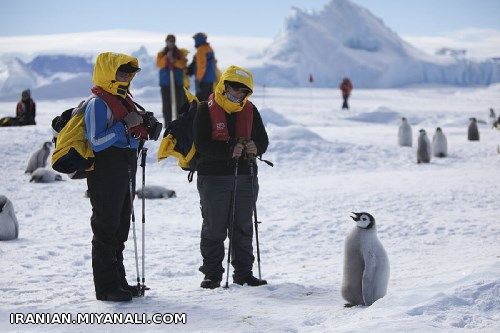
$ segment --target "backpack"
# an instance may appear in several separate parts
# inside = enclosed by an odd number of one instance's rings
[[[195,117],[198,105],[197,101],[193,99],[190,104],[186,103],[183,107],[184,108],[190,107],[187,111],[181,113],[179,117],[168,124],[165,129],[163,138],[160,144],[157,156],[158,161],[162,160],[170,156],[177,158],[179,167],[186,171],[189,171],[188,177],[188,181],[191,182],[195,171],[198,158],[198,154],[195,148],[192,130],[194,118]]]
[[[93,169],[94,159],[94,155],[93,150],[90,144],[86,139],[85,132],[85,123],[84,119],[86,106],[91,99],[96,96],[92,95],[86,100],[81,102],[78,107],[66,110],[59,116],[55,117],[52,121],[52,127],[54,134],[55,151],[52,154],[51,164],[53,169],[59,172],[67,174],[73,179],[79,179],[86,178]]]

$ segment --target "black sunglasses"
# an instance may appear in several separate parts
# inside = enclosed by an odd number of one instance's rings
[[[226,84],[226,90],[228,86],[229,87],[233,90],[239,93],[243,93],[247,95],[251,92],[251,90],[245,87],[236,87],[232,85],[228,84]]]

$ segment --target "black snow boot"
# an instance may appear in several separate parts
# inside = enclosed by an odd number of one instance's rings
[[[252,275],[247,275],[249,276],[242,276],[244,277],[238,276],[233,276],[233,283],[235,283],[242,286],[246,284],[249,286],[257,286],[266,285],[268,281],[261,279],[256,278]]]
[[[106,301],[118,302],[122,302],[131,301],[132,299],[132,294],[128,291],[124,290],[120,288],[116,288],[100,293],[96,293],[96,296],[97,300]]]
[[[220,287],[220,285],[221,279],[217,279],[210,277],[207,275],[205,275],[205,277],[200,286],[201,287],[207,289],[215,289]]]
[[[142,296],[142,291],[141,291],[139,286],[137,285],[130,285],[126,282],[121,284],[121,289],[122,289],[131,293],[132,297],[137,297]],[[145,287],[146,290],[149,290],[149,288]]]

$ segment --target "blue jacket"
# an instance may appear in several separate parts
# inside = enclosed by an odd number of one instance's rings
[[[98,152],[110,147],[126,148],[137,149],[140,141],[131,137],[127,138],[124,125],[120,122],[115,121],[112,111],[107,106],[103,100],[97,97],[90,100],[86,107],[85,112],[86,137],[95,152]]]
[[[192,63],[196,81],[201,82],[212,83],[216,81],[216,62],[214,52],[210,45],[206,43],[197,47],[197,50]]]
[[[170,86],[170,69],[166,68],[163,68],[159,70],[159,85],[162,86]],[[173,72],[174,70],[174,75],[175,85],[178,86],[183,86],[184,80],[184,73],[183,69],[178,68],[174,67]]]

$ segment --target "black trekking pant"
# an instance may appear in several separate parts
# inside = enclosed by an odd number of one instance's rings
[[[207,82],[199,82],[198,84],[197,82],[196,92],[196,96],[199,101],[199,102],[206,101],[207,101],[209,96],[213,91],[213,83]]]
[[[164,127],[173,120],[172,118],[171,95],[170,90],[170,86],[161,86],[162,104],[162,109],[164,121]],[[182,85],[175,85],[176,104],[177,114],[179,116],[181,112],[181,108],[184,103],[185,95],[184,90]]]
[[[226,236],[230,237],[232,200],[234,181],[234,176],[215,176],[197,175],[197,181],[203,222],[202,226],[200,248],[203,259],[203,264],[198,270],[215,280],[221,280],[224,272],[223,263],[225,254],[224,243]],[[234,268],[233,276],[244,277],[252,274],[252,268],[254,260],[252,241],[253,237],[253,226],[252,215],[253,211],[252,184],[251,175],[239,175],[237,184],[234,232],[232,240],[231,263]],[[258,181],[256,176],[255,181],[255,201],[258,194]]]
[[[135,149],[110,147],[100,152],[95,153],[94,171],[89,174],[87,181],[89,195],[92,208],[91,225],[93,233],[92,246],[92,262],[95,290],[97,294],[120,287],[126,283],[125,272],[123,264],[123,252],[128,235],[130,226],[131,206],[129,186],[129,166],[133,183],[133,190],[135,190],[135,178],[137,166],[137,154]]]
[[[342,109],[349,109],[348,102],[349,95],[343,95],[343,102]]]

